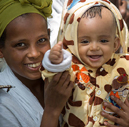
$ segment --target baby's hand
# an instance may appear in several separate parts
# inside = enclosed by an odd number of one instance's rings
[[[49,60],[52,62],[50,63],[57,64],[58,64],[62,62],[63,61],[63,57],[62,46],[62,42],[61,41],[57,43],[51,50],[49,56]]]

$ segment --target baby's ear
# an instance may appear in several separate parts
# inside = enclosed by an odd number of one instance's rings
[[[116,52],[120,47],[120,40],[117,36],[115,39],[114,46],[114,52]]]

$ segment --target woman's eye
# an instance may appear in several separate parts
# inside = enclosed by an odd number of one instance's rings
[[[14,46],[18,47],[22,47],[26,45],[23,43],[19,43]]]
[[[47,40],[44,38],[42,38],[37,41],[40,43],[45,42]]]
[[[108,42],[108,40],[101,40],[102,43],[104,43]]]

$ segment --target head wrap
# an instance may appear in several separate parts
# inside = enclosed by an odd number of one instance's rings
[[[52,3],[52,0],[0,0],[0,36],[1,36],[7,25],[13,20],[17,17],[23,14],[28,13],[37,13],[43,16],[45,19],[50,16],[52,11],[51,7]]]
[[[98,6],[102,5],[107,7],[113,13],[116,20],[117,26],[117,35],[120,39],[120,41],[123,51],[123,53],[125,53],[129,52],[128,47],[128,31],[127,26],[122,17],[119,11],[116,6],[109,1],[107,0],[68,0],[68,2],[66,2],[65,1],[62,15],[62,19],[59,33],[58,37],[58,41],[63,41],[64,47],[74,55],[84,64],[79,55],[78,51],[77,32],[79,20],[84,13],[85,11],[94,6]]]

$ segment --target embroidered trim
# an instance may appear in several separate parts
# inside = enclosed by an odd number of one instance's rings
[[[0,85],[0,89],[7,88],[7,91],[8,93],[11,88],[15,88],[15,86],[7,85]]]

